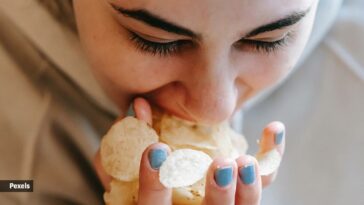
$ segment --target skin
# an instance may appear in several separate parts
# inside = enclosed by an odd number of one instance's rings
[[[289,74],[302,52],[307,42],[313,24],[318,0],[264,0],[260,1],[240,0],[221,1],[217,0],[184,1],[174,0],[165,1],[159,0],[75,0],[74,7],[81,41],[93,72],[108,96],[113,100],[120,110],[120,118],[124,117],[126,111],[133,99],[137,98],[134,102],[134,109],[137,117],[150,123],[151,114],[149,104],[153,104],[177,116],[191,121],[208,124],[218,123],[228,119],[237,111],[243,107],[245,102],[257,94],[282,80]],[[276,174],[266,177],[258,177],[256,182],[249,186],[243,185],[238,179],[238,175],[234,174],[234,184],[223,190],[214,183],[208,183],[205,204],[229,204],[250,205],[259,204],[261,188],[272,182]],[[172,33],[152,26],[122,14],[114,9],[111,5],[128,9],[143,9],[168,21],[188,29],[198,34],[198,38]],[[183,40],[189,43],[183,46],[175,53],[165,56],[141,51],[130,38],[130,31],[150,41],[161,43]],[[142,170],[141,185],[146,187],[140,195],[142,201],[138,204],[151,204],[156,198],[165,200],[167,205],[171,191],[158,186],[158,180],[143,181],[143,174],[155,173],[147,167]],[[251,30],[283,18],[295,12],[307,11],[306,16],[294,25],[252,36],[246,36]],[[267,150],[274,147],[283,155],[284,141],[278,146],[274,144],[274,134],[284,128],[283,124],[275,122],[268,125],[263,132],[261,148]],[[256,163],[254,157],[242,156],[235,161],[227,159],[216,159],[209,170],[209,177],[218,166],[231,165],[235,171],[247,163]],[[250,41],[273,42],[287,37],[287,42],[268,52],[245,42]],[[103,173],[98,156],[95,161],[96,168],[106,188],[110,178]],[[218,198],[214,199],[215,193],[225,193]],[[256,165],[257,174],[260,168]],[[167,146],[161,144],[151,146]],[[214,180],[212,176],[209,180]]]

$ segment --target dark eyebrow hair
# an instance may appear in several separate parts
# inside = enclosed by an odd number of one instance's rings
[[[306,10],[299,12],[295,12],[279,20],[262,26],[255,29],[251,31],[247,34],[246,33],[245,38],[252,37],[262,33],[273,31],[279,29],[293,25],[300,21],[300,20],[306,16],[306,15],[310,10],[310,8]]]
[[[110,5],[117,11],[127,17],[130,17],[143,22],[153,27],[161,29],[171,33],[174,33],[180,35],[188,36],[195,39],[200,38],[200,35],[195,33],[189,29],[183,27],[170,22],[162,18],[150,13],[149,11],[142,9],[125,9],[119,6],[117,6],[113,4]]]
[[[177,25],[154,14],[153,14],[146,10],[142,9],[126,9],[111,3],[110,4],[113,8],[121,14],[127,17],[130,17],[143,22],[153,27],[161,29],[171,33],[174,33],[180,35],[188,36],[195,39],[200,39],[201,35],[194,32],[187,28]],[[244,38],[252,37],[262,33],[284,28],[295,24],[305,17],[310,10],[310,8],[306,10],[299,12],[295,12],[279,20],[259,27],[247,33]]]

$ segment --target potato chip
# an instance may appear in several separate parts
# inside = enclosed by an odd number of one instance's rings
[[[205,176],[210,164],[211,164],[212,160],[208,155],[200,151],[189,149],[180,149],[171,153],[167,158],[160,168],[159,178],[161,183],[166,187],[173,188],[189,186],[195,183],[200,180]]]
[[[230,127],[228,122],[224,122],[216,125],[209,126],[186,121],[165,113],[163,111],[153,108],[153,130],[144,123],[132,117],[128,117],[115,124],[106,135],[102,141],[101,148],[101,158],[103,166],[107,173],[115,178],[112,182],[110,192],[104,194],[104,199],[107,205],[119,204],[128,205],[133,205],[137,204],[139,168],[142,153],[147,146],[158,141],[157,132],[160,136],[158,140],[169,145],[173,151],[162,165],[160,169],[159,179],[164,186],[173,188],[173,205],[200,205],[205,195],[205,181],[206,173],[213,157],[230,157],[235,158],[247,151],[247,143],[244,137],[235,131]]]
[[[166,114],[162,115],[159,113],[160,118],[154,118],[155,123],[154,127],[158,132],[160,136],[160,140],[170,146],[172,150],[187,148],[190,148],[203,151],[213,157],[231,157],[233,154],[237,149],[239,154],[245,153],[247,148],[247,144],[244,137],[232,130],[227,122],[211,126],[194,123],[180,119],[174,116]],[[234,141],[236,150],[233,150],[233,142]],[[235,152],[233,156],[237,156]]]
[[[267,175],[271,174],[278,169],[279,166],[281,161],[281,156],[279,152],[275,149],[272,149],[272,150],[262,153],[257,154],[256,157],[259,164],[260,170],[260,175],[266,176]]]
[[[113,177],[122,181],[132,181],[138,178],[140,163],[143,151],[151,144],[158,142],[158,136],[155,131],[144,122],[132,117],[127,117],[122,120],[114,124],[109,131],[103,138],[101,144],[101,149],[100,151],[102,164],[106,172]]]
[[[216,149],[216,143],[211,140],[211,136],[213,129],[206,126],[202,126],[193,124],[192,123],[175,117],[167,114],[164,114],[160,122],[160,139],[172,147],[178,147],[186,145],[190,145],[196,147],[201,147],[205,149]]]
[[[110,192],[106,192],[104,195],[104,200],[106,205],[133,205],[137,204],[138,192],[138,180],[137,180],[130,182],[125,182],[117,180],[115,180],[115,179],[111,181],[110,186]]]
[[[185,187],[173,188],[173,205],[201,205],[204,197],[205,195],[205,185],[206,179],[205,177],[200,180],[192,185]]]
[[[242,155],[246,154],[248,148],[248,144],[244,136],[240,134],[234,130],[227,124],[226,127],[226,131],[228,136],[230,136],[233,147],[235,148],[233,152],[237,152],[237,155]]]

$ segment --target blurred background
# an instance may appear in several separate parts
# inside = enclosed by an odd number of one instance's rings
[[[253,148],[248,151],[257,150],[255,141],[260,137],[262,128],[272,120],[281,120],[286,126],[286,151],[277,180],[271,186],[264,190],[262,205],[347,205],[364,205],[364,62],[364,0],[345,0],[343,1],[321,1],[316,23],[310,43],[299,65],[291,76],[279,86],[269,92],[258,101],[244,111],[244,132]]]

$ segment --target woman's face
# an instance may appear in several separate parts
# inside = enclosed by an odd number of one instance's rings
[[[117,104],[121,110],[125,110],[133,97],[144,96],[151,102],[180,117],[193,121],[208,123],[216,123],[227,119],[243,105],[245,101],[260,91],[278,82],[290,72],[297,61],[309,37],[317,5],[317,0],[262,0],[258,1],[246,0],[167,0],[76,0],[74,3],[80,37],[94,73],[107,93]]]

